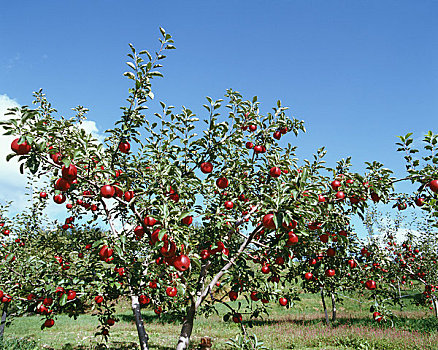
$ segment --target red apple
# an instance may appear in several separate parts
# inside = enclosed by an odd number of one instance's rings
[[[331,182],[331,186],[333,189],[333,190],[337,191],[337,190],[341,185],[340,181],[336,180],[335,180]]]
[[[238,297],[238,293],[232,290],[228,293],[229,297],[229,298],[232,302],[233,301],[237,300]]]
[[[311,272],[307,272],[306,274],[305,272],[304,278],[307,280],[311,280],[313,278],[313,274]]]
[[[234,207],[234,203],[231,201],[226,201],[224,204],[225,208],[229,210],[233,208]]]
[[[335,274],[335,270],[333,269],[328,269],[325,271],[325,275],[328,277],[333,277]]]
[[[61,204],[65,202],[66,201],[66,197],[62,194],[58,194],[53,197],[54,202],[58,204]]]
[[[70,189],[71,185],[69,181],[64,178],[59,178],[55,183],[55,189],[58,190],[63,191],[67,191]]]
[[[188,226],[192,224],[193,220],[193,217],[191,216],[187,216],[185,217],[181,220],[183,224]]]
[[[16,154],[21,155],[25,155],[29,153],[31,149],[31,146],[25,141],[24,143],[18,144],[19,138],[16,139],[11,142],[11,148]]]
[[[62,178],[70,182],[76,179],[77,177],[77,167],[73,164],[71,164],[67,167],[63,166],[62,169]]]
[[[130,146],[129,142],[125,141],[120,143],[118,149],[119,147],[120,152],[121,152],[125,154],[127,154],[130,150]]]
[[[139,301],[141,305],[146,305],[150,303],[151,302],[150,298],[145,295],[140,295],[139,297]]]
[[[227,179],[224,177],[222,177],[217,179],[216,184],[218,188],[223,189],[227,187],[228,187],[229,183]]]
[[[377,285],[376,287],[376,282],[372,280],[367,280],[369,281],[366,281],[365,285],[367,289],[372,290],[376,289]]]
[[[72,290],[69,290],[67,294],[67,300],[72,300],[76,298],[76,292]]]
[[[213,169],[213,165],[209,162],[203,162],[200,167],[201,167],[201,170],[204,174],[211,173]]]
[[[149,227],[150,227],[154,226],[157,222],[157,220],[155,218],[151,217],[145,217],[144,220],[144,224]]]
[[[435,193],[437,193],[438,191],[438,180],[433,180],[429,182],[429,188]]]
[[[289,301],[285,298],[283,297],[282,296],[279,300],[280,305],[282,306],[286,306],[288,302]]]
[[[180,255],[174,260],[173,264],[176,269],[181,272],[187,271],[190,266],[190,260],[188,256],[184,255]]]
[[[280,176],[281,174],[281,169],[278,167],[272,167],[269,172],[270,176],[276,178]]]
[[[110,198],[114,196],[115,194],[115,188],[113,186],[109,185],[105,185],[101,187],[100,192],[102,196],[102,197],[106,198]]]
[[[233,322],[237,323],[241,323],[242,321],[242,315],[239,313],[235,313],[232,318]]]
[[[170,287],[170,286],[166,288],[166,293],[169,297],[173,297],[177,295],[177,289],[174,287]]]
[[[263,221],[263,226],[268,229],[275,229],[276,227],[275,223],[273,219],[274,215],[272,214],[266,214],[263,218],[262,223]]]
[[[54,325],[55,321],[52,319],[46,319],[44,323],[44,327],[50,328]]]

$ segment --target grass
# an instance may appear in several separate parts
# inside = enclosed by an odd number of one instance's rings
[[[269,317],[257,319],[253,328],[248,328],[248,321],[244,322],[248,333],[255,333],[260,341],[271,349],[360,349],[369,350],[373,349],[392,350],[401,349],[438,350],[438,321],[430,312],[410,306],[403,311],[397,313],[399,317],[394,320],[394,328],[390,328],[390,323],[378,324],[372,319],[368,307],[361,308],[359,303],[346,299],[343,305],[338,305],[338,321],[330,328],[323,323],[323,316],[320,299],[316,295],[304,294],[302,300],[289,309],[274,305]],[[23,317],[15,320],[10,326],[6,328],[4,350],[62,349],[93,349],[101,339],[93,337],[98,323],[97,318],[89,314],[80,316],[76,321],[64,315],[58,316],[54,327],[41,331],[40,327],[42,323],[40,316]],[[213,343],[213,349],[230,349],[225,343],[229,338],[233,338],[240,333],[240,328],[232,322],[223,322],[221,316],[213,315],[207,319],[201,316],[196,320],[192,338],[192,349],[196,349],[202,336],[211,336]],[[177,322],[165,323],[151,311],[144,311],[144,316],[146,329],[150,338],[150,349],[165,350],[174,348],[181,327]],[[118,306],[118,316],[120,320],[111,328],[110,349],[136,349],[137,334],[132,314],[128,303],[121,302]],[[220,312],[225,313],[225,306],[220,306]]]

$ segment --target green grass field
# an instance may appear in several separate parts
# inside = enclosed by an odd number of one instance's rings
[[[266,346],[272,349],[369,349],[395,350],[399,349],[438,350],[438,320],[434,318],[432,312],[410,306],[403,311],[395,312],[399,316],[394,319],[394,327],[390,328],[390,323],[378,324],[373,320],[367,306],[361,309],[360,304],[346,299],[344,303],[338,305],[338,320],[331,328],[324,325],[321,303],[318,296],[307,294],[289,310],[275,304],[269,317],[257,320],[255,328],[247,328],[248,333],[255,333],[260,341]],[[58,316],[54,327],[41,331],[40,327],[42,323],[40,316],[33,316],[17,319],[5,330],[5,342],[3,349],[25,350],[36,349],[94,349],[99,340],[93,337],[98,324],[97,317],[86,314],[79,317],[76,321],[64,315]],[[230,349],[226,343],[229,338],[234,338],[240,331],[239,327],[232,322],[224,322],[220,316],[214,315],[206,319],[202,317],[197,319],[192,337],[192,350],[197,348],[201,337],[210,336],[213,341],[213,349]],[[151,311],[144,311],[145,325],[150,338],[150,348],[158,350],[171,349],[175,347],[180,328],[178,323],[166,323],[161,320]],[[127,302],[120,302],[118,308],[119,322],[111,328],[111,336],[109,345],[111,349],[136,349],[137,335],[131,311]],[[225,306],[221,311],[225,314]]]

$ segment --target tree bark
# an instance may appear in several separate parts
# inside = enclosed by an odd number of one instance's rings
[[[434,295],[433,294],[432,298],[434,310],[435,317],[437,317],[438,319],[438,300],[436,296]]]
[[[196,306],[194,301],[193,300],[188,311],[182,327],[179,339],[177,345],[176,350],[184,350],[188,349],[190,338],[193,328],[193,324],[196,311]]]
[[[0,341],[3,340],[4,331],[6,322],[7,315],[7,311],[9,303],[4,303],[3,306],[2,314],[1,318],[0,329]]]
[[[332,309],[332,322],[335,322],[336,320],[336,302],[335,295],[332,291],[331,293]]]
[[[320,288],[321,292],[321,298],[322,302],[325,315],[326,323],[329,327],[330,323],[327,310],[325,301],[324,296],[324,294],[323,287]]]
[[[139,297],[135,295],[131,295],[131,303],[133,312],[135,317],[135,321],[139,339],[140,345],[141,350],[148,350],[148,335],[145,330],[144,323],[141,314],[140,306],[138,298]]]

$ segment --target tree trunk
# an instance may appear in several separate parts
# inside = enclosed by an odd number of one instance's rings
[[[0,341],[3,340],[4,331],[6,322],[7,315],[7,311],[9,303],[3,303],[3,307],[1,319],[0,328]]]
[[[332,291],[331,293],[332,309],[332,322],[334,323],[336,320],[336,302],[335,295]]]
[[[133,312],[135,317],[135,321],[139,339],[140,345],[141,350],[148,350],[148,335],[145,330],[144,323],[141,314],[140,306],[138,298],[138,296],[132,295],[131,296],[131,303]]]
[[[434,310],[435,317],[437,317],[438,319],[438,300],[436,296],[434,295],[433,294],[432,298]]]
[[[325,315],[326,323],[329,327],[330,323],[327,310],[325,301],[324,296],[324,294],[323,287],[319,288],[321,289],[321,298],[322,302]]]
[[[196,309],[195,301],[192,301],[191,305],[188,311],[182,327],[176,350],[184,350],[188,349],[191,333],[192,333],[194,320]]]

